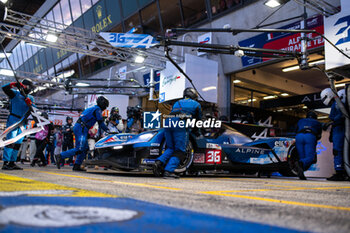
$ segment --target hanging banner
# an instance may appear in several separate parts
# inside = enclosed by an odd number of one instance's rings
[[[301,47],[300,41],[301,37],[300,33],[286,33],[277,32],[273,33],[263,33],[254,37],[241,41],[238,44],[243,47],[249,47],[269,49],[283,50],[292,51],[300,51]],[[324,34],[323,20],[323,16],[320,15],[307,19],[307,28],[310,29],[315,30],[320,33]],[[244,56],[241,58],[243,67],[249,66],[261,63],[269,60],[272,58],[260,58],[254,57]],[[321,38],[314,40],[309,40],[307,43],[307,48],[311,49],[320,47],[324,45],[324,40]],[[299,21],[280,28],[281,29],[286,29],[290,30],[301,29],[301,22]],[[318,36],[317,34],[308,33],[306,36],[309,38],[314,38]]]
[[[334,44],[345,53],[350,56],[350,0],[341,0],[341,12],[332,16],[325,18],[325,36]],[[343,66],[350,64],[350,59],[347,58],[327,42],[326,41],[325,48],[325,58],[326,70],[328,70]]]

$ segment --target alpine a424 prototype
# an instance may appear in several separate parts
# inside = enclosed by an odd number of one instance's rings
[[[297,159],[297,154],[293,138],[279,137],[270,138],[253,141],[248,137],[229,127],[224,124],[221,129],[207,133],[203,136],[197,137],[191,134],[189,143],[187,147],[187,156],[174,172],[181,173],[186,171],[191,172],[213,170],[222,170],[234,172],[250,173],[257,172],[279,172],[283,175],[290,176],[295,175],[294,163]],[[85,165],[94,165],[103,166],[111,169],[129,171],[140,171],[151,170],[156,158],[165,150],[166,146],[164,134],[164,129],[159,129],[145,132],[138,134],[121,134],[109,135],[98,141],[95,145],[95,159],[86,161]]]

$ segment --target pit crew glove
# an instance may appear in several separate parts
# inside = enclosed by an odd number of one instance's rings
[[[32,104],[32,103],[31,99],[27,97],[26,99],[25,97],[25,103],[28,105],[26,106],[31,106]]]
[[[17,87],[18,88],[23,87],[21,88],[25,88],[25,86],[21,83],[15,82],[11,82],[10,85],[11,88]]]

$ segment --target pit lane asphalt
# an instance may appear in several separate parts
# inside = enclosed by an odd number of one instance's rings
[[[91,169],[87,172],[73,172],[70,167],[65,167],[60,170],[51,165],[44,168],[37,167],[33,168],[25,163],[23,171],[0,171],[2,173],[24,178],[56,184],[74,188],[88,190],[120,197],[130,198],[157,204],[209,214],[297,230],[315,232],[350,232],[350,182],[330,182],[323,179],[309,179],[305,181],[301,181],[296,178],[285,178],[279,177],[265,178],[247,177],[218,174],[201,175],[197,177],[183,177],[178,180],[171,180],[153,177],[150,173],[127,173],[101,169],[97,170]]]

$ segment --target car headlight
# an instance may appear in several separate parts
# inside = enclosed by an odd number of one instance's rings
[[[127,144],[132,143],[136,143],[147,142],[158,132],[149,132],[141,134],[134,138],[130,139],[127,143]]]
[[[123,146],[114,146],[113,148],[114,150],[118,150],[123,149]]]

